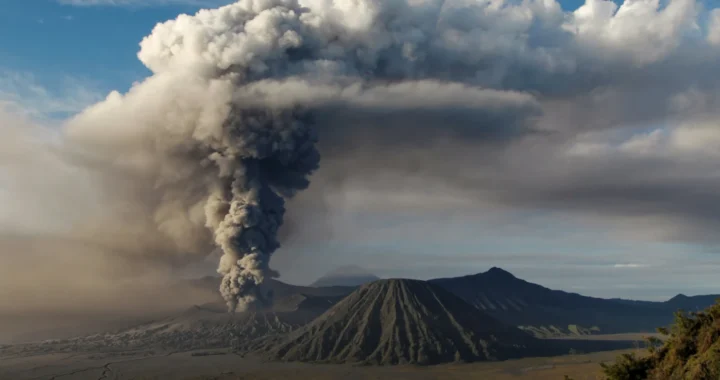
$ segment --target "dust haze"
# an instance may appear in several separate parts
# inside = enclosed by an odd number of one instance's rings
[[[127,261],[110,250],[86,241],[43,235],[0,235],[0,258],[3,262],[0,273],[0,337],[4,342],[33,337],[38,338],[46,334],[58,337],[118,328],[120,322],[157,316],[183,309],[189,304],[207,302],[217,297],[211,289],[201,289],[183,281],[164,265],[160,266],[147,262]],[[61,333],[60,326],[67,330]]]
[[[188,303],[202,303],[217,297],[212,291],[191,286],[178,276],[179,258],[170,263],[150,258],[146,250],[162,255],[164,246],[150,240],[137,240],[151,233],[139,233],[144,226],[136,224],[142,220],[136,219],[130,221],[97,211],[115,201],[117,206],[128,205],[125,190],[133,185],[127,182],[109,198],[105,187],[108,171],[102,172],[73,160],[68,146],[62,144],[53,126],[42,126],[16,114],[0,113],[0,167],[4,180],[2,184],[3,211],[0,221],[3,231],[0,238],[0,341],[5,342],[86,333],[116,327],[134,318],[147,318],[187,307]],[[125,175],[123,181],[131,181]]]

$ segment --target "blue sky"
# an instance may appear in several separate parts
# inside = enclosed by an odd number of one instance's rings
[[[3,2],[3,10],[0,14],[0,55],[3,61],[0,65],[3,69],[32,74],[39,84],[56,93],[62,91],[64,77],[71,77],[84,82],[100,93],[104,93],[114,89],[126,91],[132,83],[147,76],[149,72],[136,58],[140,42],[158,22],[174,18],[180,13],[197,11],[198,7],[188,6],[127,7],[123,6],[74,6],[47,0],[16,1],[7,0]]]
[[[174,18],[181,13],[193,13],[202,7],[180,1],[169,2],[150,0],[144,5],[127,5],[123,6],[107,5],[81,6],[50,0],[3,0],[0,15],[0,68],[21,72],[32,73],[39,82],[50,90],[60,91],[63,84],[62,78],[69,76],[81,79],[94,86],[98,91],[125,90],[135,81],[143,78],[150,73],[137,59],[138,45],[157,23]],[[584,0],[565,0],[561,2],[566,9],[576,9]],[[217,4],[223,1],[204,1]],[[135,0],[134,4],[143,4]]]
[[[377,234],[371,239],[340,233],[332,242],[306,243],[297,246],[297,252],[280,251],[275,264],[290,282],[307,283],[336,266],[382,261],[382,266],[367,264],[368,268],[382,276],[441,277],[483,271],[493,266],[501,266],[521,277],[549,286],[596,296],[655,299],[668,298],[679,292],[691,294],[720,292],[720,283],[713,282],[720,264],[715,255],[701,247],[686,244],[613,241],[608,228],[585,228],[572,219],[531,210],[505,218],[500,229],[494,221],[456,220],[446,223],[442,232],[424,224],[414,216],[394,215],[379,219],[357,212],[345,214],[339,222],[350,231],[361,225],[365,232],[376,228]],[[137,59],[138,45],[157,23],[174,18],[180,13],[193,13],[201,7],[196,4],[147,0],[144,5],[112,4],[81,5],[52,0],[0,0],[0,101],[8,98],[51,120],[60,120],[80,111],[84,106],[99,100],[112,90],[126,91],[133,84],[150,74]],[[698,264],[660,280],[654,275],[657,265],[677,267],[687,262],[689,256]],[[563,0],[561,5],[568,10],[575,10],[585,0]],[[442,237],[428,237],[431,230]],[[390,252],[393,259],[382,260]],[[303,260],[314,255],[314,260]]]

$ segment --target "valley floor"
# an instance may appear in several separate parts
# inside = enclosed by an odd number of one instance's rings
[[[562,340],[572,340],[595,341],[623,341],[644,342],[646,339],[651,337],[663,340],[667,339],[667,336],[655,332],[651,333],[627,333],[609,334],[587,335],[571,335],[559,337],[551,337],[545,339]]]
[[[513,379],[562,380],[565,374],[577,380],[591,380],[600,379],[600,363],[613,361],[617,355],[634,350],[612,351],[544,358],[530,358],[489,363],[457,364],[425,367],[405,366],[381,367],[367,367],[344,365],[317,365],[286,363],[269,363],[251,358],[244,358],[224,350],[174,353],[124,353],[111,355],[103,354],[57,354],[22,357],[0,357],[0,380],[38,380],[42,379],[61,380],[139,380],[143,379],[204,380],[285,380],[298,379],[389,380],[418,379],[422,380],[445,379],[489,379],[496,380]]]

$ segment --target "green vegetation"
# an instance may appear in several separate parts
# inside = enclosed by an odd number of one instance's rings
[[[614,364],[610,365],[600,363],[608,380],[638,380],[647,379],[652,366],[652,360],[648,357],[638,357],[632,353],[620,355]]]
[[[720,379],[720,299],[716,304],[701,312],[689,313],[678,311],[675,315],[675,321],[670,329],[658,328],[658,332],[669,337],[663,344],[658,338],[648,339],[648,354],[644,356],[638,356],[634,354],[625,354],[620,356],[614,364],[608,365],[602,365],[606,378],[610,380],[713,380]]]

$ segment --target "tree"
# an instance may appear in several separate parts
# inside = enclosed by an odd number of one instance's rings
[[[649,371],[652,369],[652,361],[648,358],[638,358],[634,353],[624,354],[618,357],[615,363],[609,365],[601,362],[601,366],[606,377],[610,380],[638,380],[647,379]]]
[[[658,332],[668,337],[665,343],[656,338],[648,338],[648,357],[638,357],[633,354],[622,354],[615,363],[610,365],[602,364],[603,370],[608,380],[715,380],[720,379],[720,299],[716,304],[703,311],[688,313],[681,311],[675,312],[675,320],[670,329],[659,328]]]

